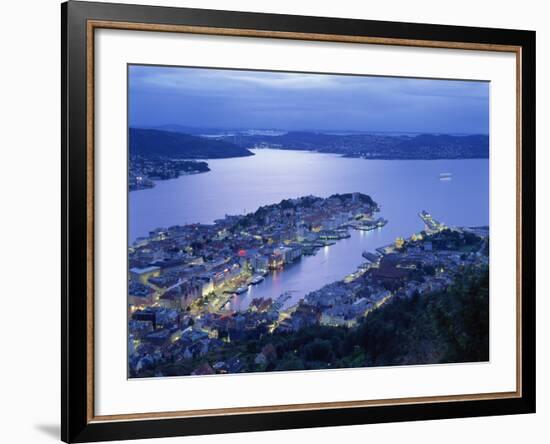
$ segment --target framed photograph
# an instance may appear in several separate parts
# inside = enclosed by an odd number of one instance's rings
[[[62,440],[80,442],[526,413],[535,412],[535,32],[525,31],[68,1],[62,5],[62,289]]]

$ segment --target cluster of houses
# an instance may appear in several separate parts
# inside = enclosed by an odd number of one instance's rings
[[[242,313],[225,313],[220,309],[229,294],[257,281],[271,269],[280,269],[340,237],[349,221],[371,218],[377,207],[370,197],[359,193],[351,193],[325,198],[306,196],[259,208],[256,212],[237,216],[228,215],[212,224],[193,224],[153,230],[147,238],[138,239],[129,250],[129,273],[128,298],[130,369],[136,373],[162,362],[177,362],[195,359],[223,345],[224,341],[252,338],[277,328],[290,331],[318,322],[321,316],[318,310],[306,304],[301,304],[293,310],[293,315],[280,320],[281,302],[269,300],[252,305]]]
[[[159,157],[145,157],[137,155],[131,155],[129,161],[128,185],[129,191],[135,191],[154,187],[156,181],[176,178],[183,174],[191,174],[205,172],[209,171],[208,165],[205,161],[182,160],[178,160]]]
[[[270,269],[280,269],[316,248],[337,239],[350,221],[371,220],[377,207],[370,197],[357,193],[323,198],[308,196],[262,207],[255,212],[239,216],[227,216],[211,225],[193,224],[154,230],[146,239],[139,239],[129,250],[128,312],[129,318],[128,333],[129,368],[131,376],[158,374],[193,374],[236,373],[246,368],[239,353],[227,355],[223,350],[232,350],[227,344],[258,340],[273,332],[290,333],[314,325],[353,327],[372,311],[394,297],[410,297],[415,294],[442,290],[453,283],[455,274],[467,266],[488,265],[488,234],[479,229],[445,229],[425,231],[408,239],[398,238],[394,244],[363,255],[369,261],[345,279],[330,284],[310,293],[293,307],[283,309],[283,300],[257,299],[241,311],[224,310],[225,302],[241,287],[251,285]],[[265,349],[255,357],[258,366],[273,360],[273,351]]]
[[[467,229],[450,229],[446,227],[438,231],[416,235],[408,239],[397,238],[395,244],[381,249],[383,254],[365,254],[369,259],[370,264],[354,275],[354,278],[335,282],[307,295],[305,299],[306,303],[317,308],[322,313],[319,321],[321,325],[344,326],[353,327],[363,317],[389,300],[393,297],[411,297],[415,294],[429,293],[443,290],[454,283],[454,276],[465,267],[482,267],[488,265],[488,232],[474,231]]]
[[[371,217],[377,206],[368,196],[357,193],[345,195],[335,195],[326,199],[310,196],[285,201],[281,203],[262,207],[256,212],[241,216],[227,216],[211,225],[193,224],[154,230],[146,239],[139,239],[129,250],[129,302],[131,310],[157,304],[170,308],[184,310],[196,300],[210,294],[238,288],[256,275],[264,275],[269,269],[278,269],[327,244],[331,235],[338,235],[336,230],[341,229],[348,221],[358,217]]]

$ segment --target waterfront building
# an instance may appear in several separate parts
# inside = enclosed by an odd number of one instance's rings
[[[296,246],[281,246],[275,250],[275,253],[281,255],[283,263],[286,264],[291,263],[298,259],[302,255],[302,251],[300,247]]]
[[[276,269],[281,268],[284,264],[284,258],[282,254],[279,252],[275,251],[269,256],[268,263],[268,268],[272,269]]]
[[[250,264],[254,271],[261,271],[266,270],[269,268],[268,259],[269,258],[264,255],[260,254],[255,254],[250,260]]]
[[[230,264],[226,263],[215,268],[211,270],[212,274],[212,279],[214,288],[220,287],[224,285],[229,281],[239,276],[239,275],[243,270],[238,261]]]

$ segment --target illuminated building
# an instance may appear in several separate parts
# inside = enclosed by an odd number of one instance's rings
[[[284,263],[284,258],[282,254],[277,252],[275,252],[270,255],[268,262],[268,267],[272,269],[277,269],[282,267]]]
[[[405,244],[405,240],[401,237],[398,237],[395,241],[395,246],[397,249],[401,249],[404,245]]]
[[[151,277],[159,277],[161,268],[157,266],[151,266],[147,267],[141,268],[136,267],[129,269],[130,279],[136,282],[139,282],[143,284],[147,284],[148,279]]]

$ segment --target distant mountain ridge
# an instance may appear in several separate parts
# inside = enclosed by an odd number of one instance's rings
[[[177,159],[210,159],[251,156],[254,154],[245,147],[238,146],[227,141],[217,139],[200,137],[178,132],[152,129],[130,128],[129,133],[129,150],[131,156],[158,157],[163,157]]]
[[[489,157],[489,136],[484,134],[474,135],[461,135],[443,134],[391,135],[376,133],[346,134],[334,134],[312,131],[293,131],[275,135],[256,133],[249,130],[230,132],[220,129],[218,134],[205,137],[198,134],[191,135],[185,131],[193,131],[191,127],[172,125],[165,125],[166,129],[156,129],[134,128],[130,130],[130,153],[135,154],[187,158],[213,158],[240,157],[254,154],[248,150],[256,148],[273,148],[287,150],[300,150],[339,154],[346,157],[393,160],[402,159],[483,159]]]
[[[184,125],[178,124],[163,124],[165,125],[147,127],[143,127],[143,129],[151,129],[181,133],[192,135],[199,136],[207,134],[220,134],[224,132],[224,129],[208,128],[204,128]]]
[[[446,159],[489,158],[489,135],[454,135],[438,134],[400,135],[360,134],[344,135],[302,131],[293,131],[282,135],[274,136],[243,135],[222,137],[218,140],[226,140],[245,148],[272,148],[296,150],[304,150],[340,154],[347,157],[358,157],[380,159]]]

